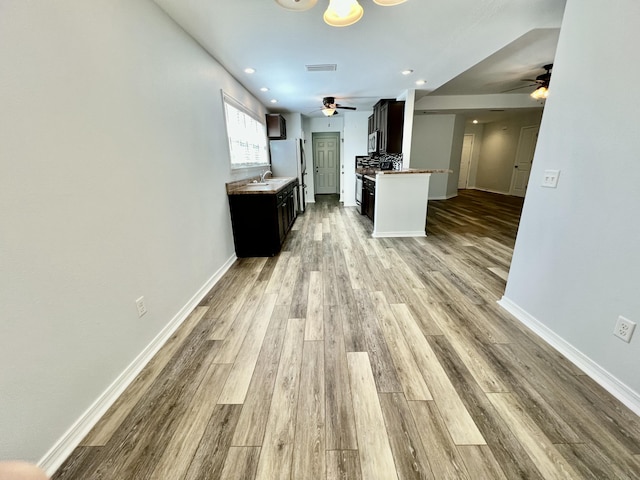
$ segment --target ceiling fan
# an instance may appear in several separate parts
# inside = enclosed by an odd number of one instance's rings
[[[542,66],[542,68],[546,70],[546,72],[537,76],[535,79],[522,79],[522,81],[533,82],[531,84],[507,90],[501,93],[506,93],[520,89],[534,86],[538,87],[531,94],[532,97],[536,99],[546,99],[548,95],[548,92],[551,75],[551,71],[553,67],[553,63]]]
[[[338,113],[336,109],[356,110],[356,107],[344,106],[339,104],[335,102],[335,97],[324,97],[322,103],[323,101],[323,106],[321,110],[325,116],[331,116]]]

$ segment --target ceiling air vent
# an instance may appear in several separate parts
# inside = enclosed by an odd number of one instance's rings
[[[315,64],[311,65],[305,65],[307,71],[312,72],[319,72],[336,71],[337,69],[337,64]]]

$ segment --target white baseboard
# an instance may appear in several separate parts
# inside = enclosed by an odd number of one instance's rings
[[[378,238],[402,237],[426,237],[426,234],[424,230],[419,231],[415,231],[397,232],[373,232],[371,237]]]
[[[430,196],[429,195],[428,200],[446,200],[457,197],[459,195],[455,194],[450,194],[452,195],[448,195]]]
[[[611,394],[635,413],[640,416],[640,394],[629,387],[587,356],[573,346],[546,326],[505,296],[503,296],[497,303],[522,323],[537,334]]]
[[[216,283],[220,280],[237,259],[235,253],[206,282],[179,311],[171,320],[119,376],[63,435],[38,463],[50,476],[56,471],[117,399],[195,308]]]
[[[503,195],[511,196],[509,192],[500,191],[496,190],[489,189],[477,187],[470,187],[467,189],[471,189],[485,192]]]

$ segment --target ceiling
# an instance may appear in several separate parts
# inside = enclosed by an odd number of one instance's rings
[[[296,112],[312,116],[321,115],[322,97],[335,96],[338,103],[369,111],[379,98],[396,98],[411,89],[416,89],[416,99],[428,95],[475,95],[496,94],[527,84],[522,78],[534,78],[542,72],[542,65],[553,62],[565,0],[410,0],[393,7],[378,6],[371,0],[359,0],[364,9],[364,17],[353,26],[337,28],[326,25],[321,18],[329,0],[321,0],[310,10],[299,12],[285,10],[273,0],[153,0],[272,112]],[[309,72],[306,65],[336,65],[336,71]],[[248,66],[256,69],[252,75],[243,72]],[[406,68],[414,71],[409,76],[400,74]],[[416,80],[426,80],[426,85],[416,86]],[[513,93],[530,93],[531,89],[517,90]],[[269,88],[268,92],[259,91],[261,87]]]

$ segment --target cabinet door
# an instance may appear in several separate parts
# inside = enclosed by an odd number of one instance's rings
[[[386,153],[392,153],[394,154],[402,152],[403,131],[404,119],[404,102],[400,101],[389,102],[386,123],[386,145],[385,149]]]
[[[361,212],[364,216],[368,214],[368,203],[369,199],[368,196],[368,192],[363,182],[362,196],[361,203]]]
[[[266,114],[267,130],[268,138],[273,139],[286,139],[286,124],[285,120],[283,116],[279,114]]]
[[[374,113],[374,130],[380,130],[381,113],[381,109],[382,101],[378,101],[380,102],[377,102],[373,109]]]
[[[283,204],[277,208],[278,214],[278,227],[279,239],[281,245],[286,235],[287,229],[287,221],[286,206]]]
[[[287,232],[291,229],[296,217],[296,212],[294,196],[295,196],[295,190],[291,190],[287,198],[286,204],[287,208],[288,216],[288,225]]]
[[[271,256],[278,253],[280,245],[278,214],[274,195],[231,195],[229,199],[235,247],[237,257]]]
[[[380,119],[379,123],[380,137],[380,142],[379,149],[381,153],[385,153],[387,151],[388,133],[388,118],[389,106],[388,102],[384,102],[380,107]]]

